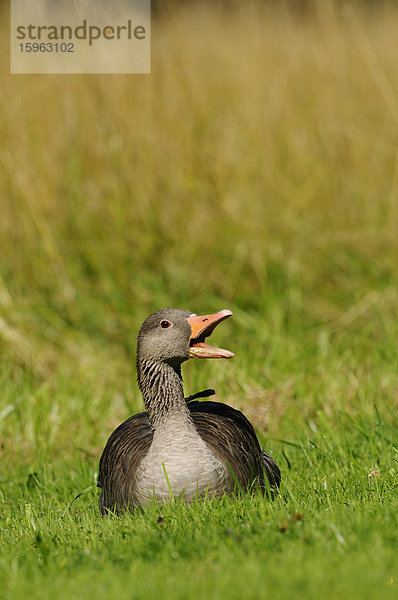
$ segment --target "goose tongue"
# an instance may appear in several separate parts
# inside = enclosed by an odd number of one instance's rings
[[[194,315],[187,318],[187,320],[191,327],[192,331],[190,339],[190,357],[203,358],[231,358],[235,355],[227,350],[220,348],[213,347],[205,343],[205,339],[209,336],[218,324],[233,314],[230,310],[224,309],[215,314],[198,316]]]

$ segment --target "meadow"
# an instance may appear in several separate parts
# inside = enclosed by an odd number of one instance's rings
[[[10,76],[7,49],[8,11],[1,6],[0,164],[0,597],[10,599],[162,598],[372,599],[397,597],[398,576],[398,10],[393,2],[367,6],[326,1],[310,3],[306,13],[289,9],[287,3],[235,3],[231,9],[200,3],[158,13],[152,23],[152,74],[147,76]],[[218,399],[242,410],[251,419],[265,448],[274,455],[282,470],[281,492],[272,502],[257,494],[187,505],[179,500],[110,519],[99,517],[96,481],[100,453],[114,427],[143,406],[135,381],[135,344],[139,325],[150,312],[166,306],[186,308],[200,315],[229,307],[235,315],[214,332],[212,342],[236,353],[232,361],[189,361],[183,371],[186,396],[206,387],[215,387]]]

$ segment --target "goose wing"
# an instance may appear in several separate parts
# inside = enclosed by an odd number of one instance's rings
[[[106,514],[107,510],[113,510],[117,512],[128,506],[131,501],[135,475],[138,466],[147,453],[152,442],[153,435],[146,412],[141,412],[131,417],[121,424],[111,435],[100,458],[98,484],[102,489],[99,501],[99,507],[102,514]]]
[[[246,417],[239,411],[225,404],[211,401],[201,402],[193,401],[188,404],[197,431],[217,457],[227,463],[233,472],[240,486],[245,490],[254,482],[258,482],[261,488],[265,488],[264,472],[267,476],[269,485],[274,488],[278,487],[281,479],[280,471],[276,463],[271,456],[261,449],[253,427]]]

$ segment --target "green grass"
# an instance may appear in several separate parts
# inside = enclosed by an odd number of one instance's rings
[[[398,63],[396,59],[398,11],[388,2],[373,12],[325,1],[304,18],[273,3],[231,9],[187,6],[153,20],[151,76],[9,76],[6,52],[1,55],[0,117],[0,597],[8,599],[43,598],[198,598],[395,598],[398,584],[398,166]],[[134,380],[135,339],[140,323],[153,310],[167,306],[186,308],[199,314],[230,307],[235,316],[215,331],[214,342],[237,353],[232,361],[190,361],[183,369],[186,395],[214,386],[218,398],[244,411],[281,467],[283,478],[280,495],[272,502],[255,495],[185,506],[178,500],[167,506],[153,506],[119,518],[100,518],[97,508],[96,474],[99,456],[114,426],[143,407]],[[8,16],[2,6],[2,40]]]
[[[280,443],[269,441],[268,446],[274,448],[283,470],[283,482],[280,495],[271,503],[259,495],[208,501],[189,506],[178,500],[169,505],[154,506],[117,518],[100,518],[97,509],[97,491],[95,487],[74,500],[76,492],[93,483],[97,463],[93,457],[72,461],[68,458],[42,461],[30,469],[21,465],[1,479],[1,537],[0,580],[3,598],[43,597],[66,598],[109,598],[116,594],[134,598],[194,598],[206,595],[212,598],[243,598],[336,597],[374,598],[395,596],[398,561],[398,517],[397,478],[398,450],[396,446],[397,418],[388,426],[381,409],[371,419],[353,418],[341,413],[339,425],[332,426],[323,412],[318,414],[317,423],[289,425],[290,439]]]

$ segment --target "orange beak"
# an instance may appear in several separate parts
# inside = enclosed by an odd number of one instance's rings
[[[230,310],[225,309],[223,310],[211,315],[195,316],[188,317],[187,320],[191,327],[192,331],[190,339],[190,357],[203,358],[231,358],[235,355],[227,350],[213,347],[205,343],[205,339],[209,336],[218,324],[233,314]]]

